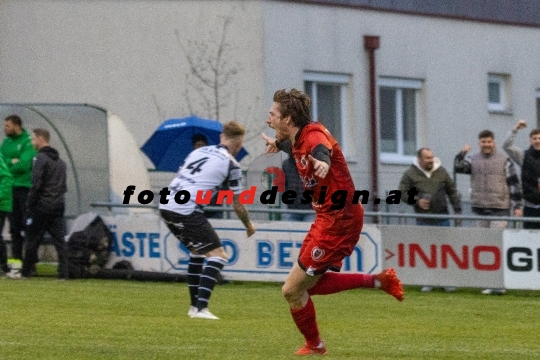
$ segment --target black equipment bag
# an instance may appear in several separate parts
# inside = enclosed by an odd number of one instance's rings
[[[66,246],[68,278],[82,278],[91,277],[104,267],[109,258],[113,239],[113,235],[101,217],[97,216],[82,230],[73,232],[69,236]]]

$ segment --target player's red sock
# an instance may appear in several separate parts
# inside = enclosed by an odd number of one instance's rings
[[[316,320],[316,315],[314,305],[310,297],[305,307],[300,309],[290,309],[292,317],[298,328],[305,338],[307,344],[311,347],[317,347],[320,343],[319,331]]]
[[[371,288],[375,287],[374,275],[369,274],[351,273],[338,273],[328,272],[323,274],[315,286],[308,290],[309,295],[322,295],[331,294],[347,290],[358,288]]]

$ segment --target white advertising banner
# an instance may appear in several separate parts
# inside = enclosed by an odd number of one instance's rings
[[[257,231],[252,237],[247,239],[244,226],[237,220],[210,220],[229,256],[229,265],[224,268],[223,275],[226,279],[235,280],[274,281],[284,281],[297,258],[303,240],[310,227],[311,223],[277,221],[256,223]],[[120,261],[129,261],[135,270],[164,272],[169,273],[186,273],[190,253],[171,233],[156,214],[132,214],[104,217],[104,219],[113,233],[114,241],[111,258],[106,267],[111,268]],[[381,234],[376,226],[366,225],[351,256],[344,260],[342,272],[355,272],[376,273],[382,270]]]
[[[471,228],[451,228],[384,225],[380,226],[367,224],[364,228],[352,255],[344,260],[342,272],[354,272],[377,273],[386,267],[394,267],[405,285],[420,285],[520,289],[540,289],[540,231],[528,230],[506,230]],[[228,280],[267,281],[284,281],[297,258],[302,242],[311,224],[304,222],[270,221],[256,223],[257,231],[252,237],[247,238],[242,223],[237,220],[215,220],[211,221],[229,256],[229,265],[224,268],[223,275]],[[135,270],[171,273],[186,273],[190,253],[170,232],[157,214],[134,213],[135,214],[102,217],[113,233],[114,239],[110,259],[106,267],[111,268],[120,261],[128,261]]]
[[[501,288],[504,282],[504,255],[502,247],[502,231],[495,229],[465,228],[416,226],[401,226],[389,225],[381,227],[384,251],[384,267],[394,267],[402,282],[407,285]]]
[[[135,270],[143,270],[148,271],[163,272],[163,262],[164,248],[162,243],[161,224],[158,217],[154,214],[149,214],[136,213],[128,215],[121,215],[102,217],[104,221],[109,227],[113,235],[113,243],[110,258],[106,267],[111,268],[120,261],[129,261]]]
[[[503,242],[505,257],[504,279],[505,287],[511,289],[529,289],[540,290],[540,230],[505,230],[503,233]]]

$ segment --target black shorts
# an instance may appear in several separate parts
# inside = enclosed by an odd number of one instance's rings
[[[160,210],[160,215],[173,235],[175,235],[190,252],[203,255],[222,246],[220,239],[206,218],[204,214],[196,211],[189,215],[184,215],[166,210]]]

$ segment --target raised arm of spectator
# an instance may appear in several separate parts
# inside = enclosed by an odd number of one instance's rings
[[[516,215],[520,216],[523,206],[523,196],[522,187],[514,165],[512,161],[508,159],[505,165],[505,171],[507,184],[509,188],[510,196],[511,207]]]
[[[471,166],[470,162],[465,159],[466,154],[470,151],[470,147],[469,145],[465,145],[461,151],[455,156],[454,163],[454,170],[456,173],[469,174],[471,173]]]
[[[525,127],[526,123],[521,119],[513,128],[512,130],[508,132],[507,136],[503,144],[503,148],[510,158],[514,161],[521,166],[523,163],[524,157],[524,153],[521,149],[514,145],[515,138],[519,130]]]

